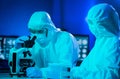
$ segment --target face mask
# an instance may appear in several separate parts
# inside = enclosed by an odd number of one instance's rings
[[[103,25],[98,22],[97,23],[91,24],[89,24],[89,28],[92,33],[97,37],[100,37],[108,34],[104,26],[105,25]]]
[[[45,43],[47,38],[45,34],[36,34],[35,36],[37,37],[36,41],[41,44],[44,44]]]
[[[46,45],[48,37],[48,29],[44,28],[43,29],[36,31],[35,30],[32,34],[32,36],[36,36],[37,38],[36,37],[36,42],[40,43],[39,44],[44,46],[45,45]]]

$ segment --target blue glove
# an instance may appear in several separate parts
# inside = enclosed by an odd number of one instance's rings
[[[34,67],[30,67],[26,69],[26,75],[31,78],[41,78],[42,76],[42,71],[38,68]]]
[[[22,36],[18,38],[17,38],[15,42],[15,48],[18,48],[16,49],[21,48],[22,48],[22,43],[23,45],[24,41],[29,40],[29,37],[27,36]]]

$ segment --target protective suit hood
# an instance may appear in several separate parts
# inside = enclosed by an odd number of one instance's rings
[[[114,8],[112,6],[105,3],[101,4],[96,5],[89,10],[88,14],[86,19],[88,23],[90,31],[97,37],[104,36],[119,35],[118,32],[119,34],[119,18],[118,14]]]
[[[55,26],[52,21],[51,18],[47,12],[43,11],[39,11],[34,13],[33,13],[31,17],[30,18],[29,22],[28,23],[28,28],[31,30],[41,30],[43,28],[51,29],[55,29]]]

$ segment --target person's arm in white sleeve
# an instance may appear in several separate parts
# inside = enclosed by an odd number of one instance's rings
[[[58,63],[52,63],[50,64],[57,65],[67,68],[68,67],[72,67],[75,62],[78,58],[78,53],[79,51],[77,43],[74,37],[70,34],[66,32],[61,32],[63,33],[58,34],[58,38],[56,44],[55,43],[56,47],[56,48],[58,55],[57,54],[58,58],[57,56],[58,60]],[[44,77],[54,77],[54,78],[59,76],[56,76],[60,73],[59,69],[61,68],[55,69],[57,68],[51,69],[52,68],[48,66],[47,68],[43,68],[41,69]],[[56,74],[53,74],[54,73]]]
[[[78,45],[74,37],[70,34],[66,32],[63,32],[61,35],[59,41],[58,39],[58,44],[57,48],[59,51],[59,63],[62,63],[66,65],[69,65],[73,66],[73,65],[78,58],[78,54],[79,48],[78,50]]]

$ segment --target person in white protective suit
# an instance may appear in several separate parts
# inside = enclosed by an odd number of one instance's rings
[[[55,75],[60,72],[61,71],[59,71],[61,67],[72,67],[75,62],[78,58],[78,54],[79,50],[76,40],[73,36],[73,35],[67,32],[58,30],[53,23],[48,13],[44,11],[40,11],[33,13],[28,23],[28,29],[30,30],[32,38],[34,36],[36,36],[35,43],[31,50],[30,51],[32,55],[32,57],[35,62],[35,67],[31,67],[27,68],[26,73],[28,77],[48,77],[56,79],[58,75]],[[18,38],[19,40],[22,39],[23,38]],[[19,43],[21,41],[18,41],[18,42]],[[24,48],[23,50],[25,50]]]
[[[89,54],[83,61],[79,67],[74,67],[71,71],[72,79],[120,79],[120,59],[119,42],[119,38],[118,40],[119,34],[119,18],[118,14],[114,8],[110,5],[106,3],[100,3],[102,4],[98,4],[92,7],[89,11],[86,19],[89,27],[90,31],[95,35],[96,39],[94,47],[92,49]]]

